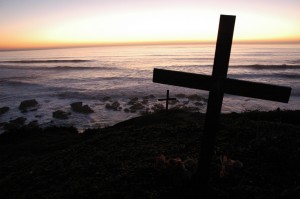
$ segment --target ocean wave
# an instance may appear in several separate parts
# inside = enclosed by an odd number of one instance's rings
[[[161,65],[162,66],[158,65],[157,66],[153,66],[153,68],[165,68],[163,69],[172,68],[193,68],[197,67],[202,68],[211,67],[211,68],[214,66],[210,65],[163,65],[165,66]]]
[[[206,58],[192,57],[190,58],[187,57],[183,58],[172,58],[173,60],[182,61],[208,61],[212,60],[210,57]]]
[[[58,60],[54,59],[56,60],[21,60],[5,61],[0,61],[0,63],[20,63],[24,64],[31,63],[75,63],[90,62],[94,60],[82,60],[78,59],[70,60]]]
[[[284,74],[276,73],[264,74],[254,73],[252,74],[247,73],[243,74],[229,74],[227,75],[231,78],[243,78],[252,79],[269,78],[277,78],[294,79],[300,79],[300,74],[294,74],[282,73]]]
[[[293,92],[292,90],[292,96],[299,97],[300,97],[300,92]]]
[[[147,77],[131,77],[123,76],[119,76],[117,77],[101,77],[93,79],[96,81],[106,80],[104,81],[109,80],[122,81],[126,82],[124,81],[144,81],[152,79],[150,78],[152,77],[145,78]]]
[[[257,69],[261,69],[265,70],[266,69],[277,70],[294,69],[300,69],[300,65],[289,65],[285,64],[279,65],[269,65],[256,64],[252,65],[229,65],[229,68],[244,68]],[[200,68],[211,67],[212,69],[213,65],[171,65],[167,66],[167,65],[165,66],[156,66],[153,68],[161,68],[161,67],[165,68],[172,67],[189,68],[199,67]]]
[[[1,85],[2,84],[6,84],[6,86],[26,86],[27,88],[30,87],[38,87],[36,86],[42,87],[42,85],[40,84],[35,83],[26,81],[19,80],[15,79],[17,80],[2,80],[4,79],[0,80]]]
[[[273,69],[278,70],[295,69],[300,69],[300,65],[288,65],[284,64],[280,65],[264,65],[257,64],[253,65],[232,65],[228,67],[239,68],[243,68],[260,69]]]
[[[68,84],[81,82],[83,83],[87,83],[98,82],[98,83],[103,81],[105,82],[109,81],[120,82],[120,84],[122,84],[126,82],[134,82],[151,80],[151,77],[147,78],[140,77],[136,77],[118,76],[114,76],[110,77],[93,77],[77,78],[65,78],[59,81],[64,81],[61,83],[65,83]]]
[[[61,99],[96,99],[97,97],[92,96],[88,94],[83,93],[74,91],[65,91],[61,92],[58,92],[54,94],[51,95],[56,96]],[[98,99],[100,99],[99,97]]]
[[[61,70],[116,70],[120,68],[115,67],[83,67],[67,66],[57,66],[55,67],[48,67],[48,69]],[[45,68],[47,68],[46,66]]]
[[[300,59],[295,59],[297,60],[288,60],[287,62],[291,64],[300,64]]]
[[[40,76],[31,75],[27,76],[21,75],[19,76],[12,76],[8,77],[0,78],[0,83],[4,83],[14,81],[21,81],[32,80]]]
[[[154,57],[152,56],[157,57],[174,57],[179,55],[169,54],[148,54],[150,55],[145,55],[147,56]]]
[[[97,66],[93,67],[77,66],[52,66],[54,67],[48,66],[33,66],[15,65],[1,65],[0,63],[0,69],[14,69],[31,70],[117,70],[121,68],[113,67],[106,67],[102,66],[98,67]]]
[[[300,79],[300,74],[276,74],[277,76],[286,78],[291,79]]]

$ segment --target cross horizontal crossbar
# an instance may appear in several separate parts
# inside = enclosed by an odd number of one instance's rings
[[[237,95],[241,96],[267,100],[287,103],[291,92],[291,88],[289,87],[260,83],[246,81],[242,80],[238,80],[227,78],[223,81],[223,92],[228,94]],[[162,69],[154,69],[153,76],[153,82],[178,86],[190,88],[210,91],[214,85],[217,85],[215,80],[211,76],[184,72],[166,70]]]

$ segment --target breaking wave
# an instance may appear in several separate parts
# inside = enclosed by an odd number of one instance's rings
[[[295,69],[300,69],[300,65],[285,65],[287,64],[279,65],[262,65],[257,64],[253,65],[236,65],[230,66],[228,67],[240,68],[244,68],[259,69],[257,70],[262,69],[273,69],[278,70]]]
[[[254,73],[252,74],[229,74],[228,76],[231,78],[245,78],[249,79],[248,78],[252,79],[263,78],[277,78],[294,79],[300,79],[300,74],[282,74],[278,73],[266,74],[262,74]]]
[[[297,60],[288,60],[288,63],[293,64],[300,64],[300,59],[295,59]]]
[[[55,67],[47,66],[29,66],[17,65],[13,66],[9,65],[0,65],[0,68],[3,69],[14,69],[31,70],[117,70],[121,68],[113,67],[106,67],[102,66],[98,67],[78,66],[53,66]]]
[[[5,61],[1,61],[0,63],[19,63],[23,64],[32,63],[75,63],[90,62],[94,60],[85,60],[75,59],[73,60],[21,60]]]
[[[300,69],[300,65],[288,65],[284,64],[280,65],[265,65],[256,64],[252,65],[229,65],[229,69],[230,67],[235,68],[242,68],[259,69],[273,69],[277,70],[294,69]],[[212,69],[213,65],[171,65],[169,66],[154,66],[158,68],[161,67],[167,68],[168,67],[176,67],[189,68],[200,67],[198,68],[211,67]]]

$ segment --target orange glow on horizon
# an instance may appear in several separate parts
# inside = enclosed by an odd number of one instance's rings
[[[229,0],[232,4],[217,0],[203,4],[203,1],[187,0],[183,1],[177,0],[167,3],[155,0],[151,3],[141,2],[134,0],[126,0],[122,3],[114,4],[109,2],[86,0],[92,4],[75,2],[71,4],[65,0],[60,0],[59,6],[55,4],[56,0],[45,2],[38,1],[40,8],[32,11],[33,7],[20,0],[14,0],[24,7],[19,8],[12,4],[11,10],[3,10],[2,18],[8,19],[0,22],[0,50],[29,49],[75,47],[109,45],[169,44],[188,43],[215,43],[217,35],[219,15],[222,13],[233,14],[237,16],[234,35],[234,42],[257,43],[300,43],[300,15],[296,6],[293,0],[277,1],[271,8],[267,2],[243,3],[236,0]],[[14,16],[10,13],[15,10]],[[27,6],[27,10],[22,8]]]
[[[0,47],[0,51],[23,50],[49,49],[70,48],[92,47],[111,46],[123,46],[146,45],[179,45],[181,44],[186,45],[215,44],[216,41],[203,41],[197,40],[199,41],[184,40],[186,41],[137,41],[119,42],[115,42],[81,43],[66,43],[56,42],[58,43],[51,42],[47,43],[45,42],[37,43],[39,42],[33,43],[23,43],[23,45],[17,42],[15,43],[5,43]],[[293,38],[288,38],[286,39],[277,39],[271,40],[273,39],[255,40],[233,40],[234,44],[300,44],[300,38],[291,39]]]

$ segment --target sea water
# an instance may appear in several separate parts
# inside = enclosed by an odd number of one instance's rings
[[[196,111],[205,112],[208,92],[192,89],[152,83],[153,69],[158,68],[211,75],[215,49],[215,45],[205,44],[197,45],[158,45],[97,47],[83,48],[13,51],[0,52],[0,107],[7,106],[11,109],[0,117],[0,123],[7,122],[21,116],[27,118],[26,123],[37,120],[41,126],[54,125],[74,125],[80,129],[108,126],[139,115],[146,110],[151,112],[151,108],[158,103],[157,99],[166,96],[166,90],[170,90],[170,98],[183,93],[177,103],[170,106],[189,107]],[[272,110],[277,108],[286,109],[300,109],[300,44],[265,45],[243,44],[233,44],[228,74],[230,78],[288,86],[292,87],[292,94],[288,104],[229,95],[225,95],[223,103],[222,112],[239,112],[247,110]],[[76,113],[71,110],[70,104],[79,101],[90,106],[96,112],[89,114]],[[35,99],[39,102],[38,108],[27,112],[21,112],[18,108],[20,102],[28,99]],[[145,99],[144,110],[128,111],[131,99],[137,97],[140,102]],[[57,110],[61,110],[72,113],[67,120],[54,119],[51,113]],[[120,110],[107,109],[106,105],[116,101],[120,103]],[[197,94],[204,98],[201,102],[189,100],[187,96]]]

